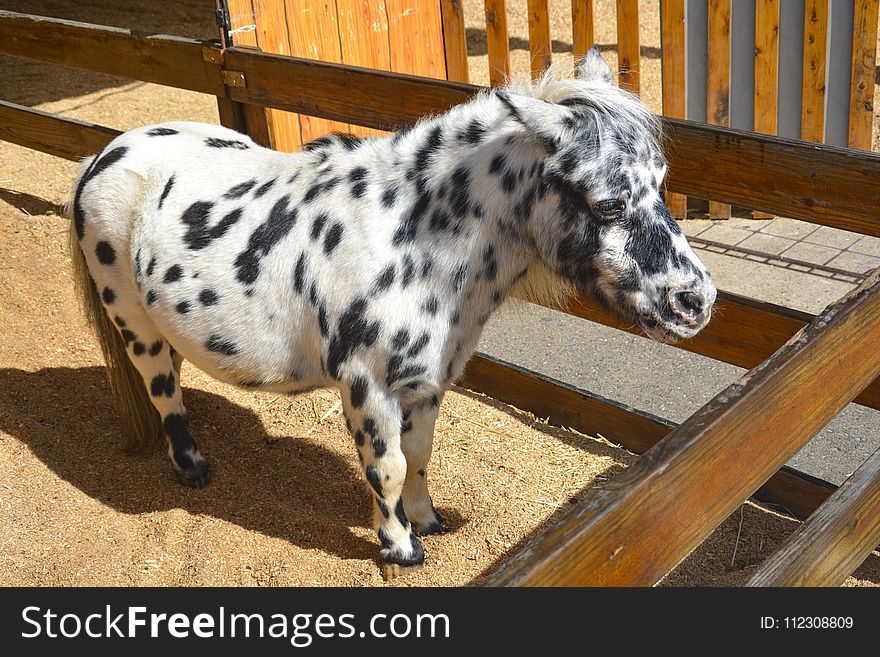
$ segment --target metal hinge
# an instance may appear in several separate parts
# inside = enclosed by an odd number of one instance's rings
[[[225,69],[222,72],[222,78],[225,85],[231,87],[242,88],[246,87],[246,78],[244,72]]]

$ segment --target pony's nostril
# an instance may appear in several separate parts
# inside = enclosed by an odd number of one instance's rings
[[[703,311],[704,301],[703,296],[693,291],[687,290],[678,293],[675,295],[677,303],[680,307],[683,310],[689,314],[696,315]]]

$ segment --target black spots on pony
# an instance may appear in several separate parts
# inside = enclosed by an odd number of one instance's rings
[[[396,269],[394,264],[390,262],[382,271],[377,278],[373,288],[375,293],[380,293],[390,288],[394,282],[396,273]]]
[[[250,147],[247,143],[237,140],[227,139],[212,137],[207,137],[204,142],[207,147],[214,148],[230,148],[240,150],[245,150]]]
[[[233,356],[239,353],[239,350],[236,344],[232,341],[223,339],[220,335],[212,334],[208,339],[205,344],[206,349],[211,352],[221,354],[225,356]]]
[[[175,178],[173,174],[168,180],[165,185],[159,199],[158,208],[160,211],[164,203],[164,202],[170,193],[172,188],[174,184]]]
[[[305,282],[307,262],[307,256],[305,252],[301,252],[297,261],[294,272],[294,288],[296,292],[301,294],[304,288]]]
[[[182,267],[178,264],[174,264],[167,270],[163,279],[163,283],[168,284],[173,283],[178,281],[182,278],[183,272]]]
[[[501,183],[503,191],[508,194],[512,193],[516,187],[517,183],[517,179],[515,174],[510,170],[504,172],[501,178]]]
[[[151,379],[150,387],[150,391],[153,397],[160,397],[164,395],[169,398],[173,397],[175,390],[175,381],[173,369],[166,374],[158,374]]]
[[[391,344],[393,350],[398,351],[403,349],[409,344],[410,336],[408,329],[400,329],[393,336]]]
[[[349,174],[349,180],[352,184],[351,189],[351,195],[355,198],[361,198],[364,194],[367,188],[367,182],[365,179],[368,173],[366,168],[362,166],[358,166],[351,170]]]
[[[187,208],[181,218],[182,222],[188,226],[187,230],[183,237],[184,242],[190,250],[201,250],[208,246],[211,242],[224,236],[230,228],[240,220],[243,213],[243,208],[236,208],[227,213],[214,227],[208,228],[209,216],[215,204],[208,202],[196,202]]]
[[[164,342],[161,338],[152,343],[148,351],[150,356],[154,357],[160,354],[163,348]]]
[[[148,130],[145,135],[152,137],[163,136],[169,136],[179,134],[179,131],[171,128],[165,127],[159,127]]]
[[[253,198],[258,199],[265,195],[269,191],[273,188],[277,180],[278,179],[272,179],[261,185],[254,191]]]
[[[317,240],[320,236],[323,229],[329,218],[326,213],[320,213],[314,218],[310,232],[310,237],[312,241]]]
[[[415,263],[412,257],[409,254],[405,254],[403,261],[403,271],[401,283],[402,288],[407,288],[411,283],[414,277],[415,271]]]
[[[226,199],[237,199],[242,197],[258,184],[256,179],[252,179],[238,184],[229,189],[223,196]]]
[[[384,208],[389,208],[394,205],[398,191],[397,185],[392,184],[386,187],[381,196],[381,202]]]
[[[146,351],[146,346],[142,343],[137,341],[132,344],[132,351],[134,356],[138,356],[143,355]]]
[[[426,370],[425,366],[421,365],[407,365],[403,354],[395,353],[388,360],[386,368],[386,378],[385,383],[388,388],[394,387],[401,382],[424,374]]]
[[[421,309],[426,313],[431,316],[435,316],[438,312],[439,304],[437,297],[433,295],[427,299],[423,305],[422,303]]]
[[[206,288],[201,290],[198,296],[199,302],[204,306],[211,306],[216,305],[219,301],[219,295],[212,289]]]
[[[413,358],[419,355],[428,344],[430,341],[430,334],[424,331],[411,345],[406,354],[407,358]]]
[[[288,208],[289,196],[284,196],[274,204],[266,221],[254,230],[249,239],[246,249],[239,254],[234,263],[237,280],[246,285],[252,285],[259,277],[261,260],[268,255],[272,248],[289,233],[296,221],[298,212],[296,207]]]
[[[115,251],[109,242],[105,241],[100,241],[96,244],[95,253],[98,260],[102,265],[110,266],[114,264],[116,260],[116,255]]]
[[[326,232],[323,245],[324,253],[328,256],[332,254],[341,241],[343,234],[343,225],[339,222],[335,222]]]
[[[366,299],[358,298],[353,301],[340,316],[336,332],[331,339],[328,350],[327,365],[328,373],[335,379],[339,379],[339,367],[361,346],[368,347],[372,346],[378,337],[380,329],[380,323],[376,321],[371,322],[366,319],[367,303]]]
[[[474,119],[467,125],[465,129],[460,132],[458,136],[459,140],[464,143],[475,146],[479,144],[484,136],[488,128],[485,123],[478,119]]]
[[[351,381],[350,388],[351,403],[353,408],[358,409],[363,407],[367,397],[369,385],[366,377],[361,376],[357,376]]]
[[[131,343],[136,341],[137,337],[135,333],[128,329],[121,329],[120,333],[126,346]]]
[[[75,229],[79,240],[83,240],[85,225],[85,215],[81,205],[81,196],[86,184],[114,164],[120,161],[129,150],[127,147],[115,147],[105,154],[94,160],[86,172],[81,178],[74,196],[74,219]]]
[[[427,210],[431,200],[431,192],[427,190],[419,193],[415,202],[399,225],[392,237],[392,245],[399,246],[405,243],[411,243],[415,241],[420,221]]]
[[[191,307],[190,303],[187,301],[182,301],[176,304],[175,309],[178,314],[186,314],[190,311]]]
[[[470,200],[469,196],[471,173],[469,169],[465,166],[459,166],[453,173],[451,178],[452,186],[450,197],[450,208],[454,216],[458,218],[464,218],[470,209]]]
[[[158,293],[154,289],[150,289],[147,293],[145,299],[148,307],[152,307],[158,300]]]
[[[642,210],[636,210],[631,215],[630,220],[626,223],[630,226],[629,235],[625,249],[639,266],[644,276],[665,272],[669,266],[669,255],[673,250],[672,239],[668,227],[663,223],[656,222]]]
[[[460,292],[463,288],[468,277],[469,271],[469,267],[467,263],[462,263],[456,268],[452,278],[452,286],[455,292]]]
[[[102,292],[101,297],[103,301],[106,305],[110,305],[114,303],[116,296],[115,292],[109,287],[105,287]]]
[[[482,256],[484,267],[482,274],[487,280],[492,281],[496,280],[498,269],[498,262],[495,248],[492,244],[488,244],[485,249]]]
[[[369,484],[379,498],[383,497],[381,478],[378,469],[373,466],[368,466],[365,470],[365,475]]]

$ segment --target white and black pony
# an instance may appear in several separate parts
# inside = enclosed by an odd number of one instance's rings
[[[481,93],[468,102],[386,138],[324,137],[294,155],[263,149],[241,134],[210,124],[170,123],[131,130],[112,141],[99,155],[84,162],[73,195],[72,250],[79,285],[103,347],[112,384],[135,441],[163,434],[180,481],[193,487],[208,483],[208,465],[188,431],[179,375],[183,358],[220,380],[251,389],[293,393],[321,386],[336,386],[373,496],[382,559],[392,572],[425,560],[418,535],[442,531],[444,522],[431,503],[426,480],[434,425],[444,392],[459,377],[490,315],[516,287],[524,294],[563,297],[579,287],[660,341],[693,337],[709,320],[716,292],[710,277],[661,201],[660,188],[667,169],[658,140],[658,121],[636,97],[612,85],[609,68],[595,49],[584,58],[574,79],[560,79],[551,72],[538,81]]]

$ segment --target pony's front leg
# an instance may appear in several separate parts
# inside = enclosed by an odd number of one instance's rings
[[[407,472],[403,492],[404,505],[408,516],[416,532],[421,535],[441,533],[445,530],[444,520],[434,507],[428,490],[427,479],[427,468],[432,452],[433,435],[439,410],[441,397],[439,395],[413,406],[404,413],[401,429],[401,439],[402,449],[407,461]]]
[[[414,533],[404,508],[403,491],[407,473],[407,462],[401,447],[401,410],[398,400],[385,389],[367,377],[357,376],[341,387],[345,415],[357,447],[366,479],[372,491],[374,504],[374,526],[382,544],[381,555],[385,577],[390,578],[400,574],[403,568],[420,566],[425,559],[422,544]]]

